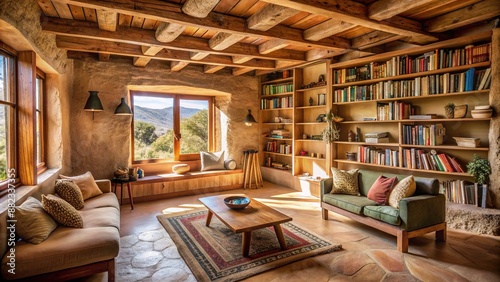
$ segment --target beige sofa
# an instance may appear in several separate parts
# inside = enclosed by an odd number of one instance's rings
[[[21,241],[17,242],[15,248],[15,276],[8,272],[9,252],[4,255],[2,262],[2,278],[6,280],[19,279],[29,281],[48,281],[67,280],[107,271],[108,275],[108,281],[114,281],[114,259],[119,253],[120,206],[114,193],[111,193],[111,184],[109,180],[95,180],[103,194],[86,200],[84,204],[84,208],[79,211],[83,219],[83,228],[71,228],[60,225],[54,230],[46,240],[37,245]]]

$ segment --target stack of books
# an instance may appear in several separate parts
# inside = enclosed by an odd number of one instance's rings
[[[369,132],[371,133],[366,133],[364,134],[366,143],[389,143],[388,132]]]
[[[290,136],[290,132],[289,130],[279,129],[274,129],[276,130],[272,130],[271,133],[270,137],[273,138],[283,139],[284,138],[289,138]]]

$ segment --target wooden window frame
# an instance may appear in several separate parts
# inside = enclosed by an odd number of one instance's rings
[[[41,113],[37,116],[41,119],[36,121],[39,128],[40,140],[40,152],[37,152],[37,154],[40,153],[40,162],[37,161],[37,174],[39,175],[47,170],[46,159],[46,131],[45,133],[46,125],[46,108],[45,110],[46,102],[46,76],[44,72],[38,68],[36,70],[36,80],[41,79],[42,81],[41,90],[41,94],[37,92],[35,95],[40,95],[39,100],[39,108],[35,110]],[[38,150],[38,147],[35,139],[35,145]]]
[[[7,172],[8,174],[10,169],[15,169],[16,173],[16,181],[15,179],[16,187],[19,182],[17,171],[18,167],[17,162],[17,114],[17,99],[16,95],[17,91],[17,53],[10,47],[0,42],[0,55],[11,58],[11,65],[9,77],[9,97],[8,101],[0,100],[0,104],[9,107],[9,121],[7,125],[8,135],[6,147],[7,153]],[[6,193],[8,186],[14,183],[9,183],[9,179],[0,181],[0,194]]]
[[[214,96],[195,95],[177,94],[157,92],[137,91],[131,91],[130,93],[132,110],[134,106],[134,96],[141,96],[173,98],[173,104],[174,134],[180,134],[180,100],[204,100],[208,102],[208,151],[213,151],[215,144],[215,113]],[[131,156],[133,164],[143,164],[166,163],[174,163],[180,161],[193,161],[200,160],[200,153],[184,154],[180,154],[182,136],[180,141],[174,138],[174,155],[173,159],[157,159],[135,160],[134,118],[132,118],[131,129]]]

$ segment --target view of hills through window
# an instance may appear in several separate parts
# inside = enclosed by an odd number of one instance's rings
[[[180,99],[180,129],[174,130],[174,97],[141,96],[137,95],[134,98],[134,160],[159,159],[173,159],[174,155],[174,132],[181,132],[181,138],[179,138],[181,154],[198,153],[201,151],[206,151],[208,147],[208,100],[202,100]]]

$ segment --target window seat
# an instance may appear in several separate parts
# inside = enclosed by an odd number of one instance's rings
[[[134,202],[149,201],[165,198],[169,198],[181,196],[192,195],[237,189],[243,187],[243,169],[237,169],[235,170],[223,170],[199,171],[192,171],[182,174],[169,173],[148,175],[132,183],[132,194]],[[128,193],[124,193],[123,198],[124,204],[129,203],[129,198]]]

